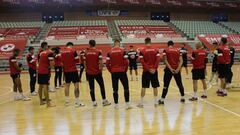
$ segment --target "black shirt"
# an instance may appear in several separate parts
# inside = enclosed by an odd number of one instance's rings
[[[130,51],[127,53],[128,57],[130,63],[136,63],[138,58],[138,53],[135,51]]]
[[[183,61],[186,62],[187,61],[187,57],[188,51],[187,49],[183,47],[183,48],[180,49],[180,51],[182,55]]]
[[[231,67],[234,63],[235,49],[233,47],[229,47],[231,56],[231,60],[230,65]]]

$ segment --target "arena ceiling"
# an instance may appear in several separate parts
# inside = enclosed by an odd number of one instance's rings
[[[94,6],[100,6],[104,7],[115,6],[142,6],[147,7],[145,6],[170,7],[185,7],[214,8],[234,8],[239,9],[240,7],[240,0],[0,0],[0,7],[8,8],[11,7],[28,7],[32,8],[37,7],[54,7],[72,7],[89,6],[87,7]]]

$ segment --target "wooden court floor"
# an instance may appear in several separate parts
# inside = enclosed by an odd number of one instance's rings
[[[210,87],[208,91],[209,98],[206,100],[201,100],[192,103],[188,101],[184,104],[179,103],[179,93],[173,80],[170,87],[168,96],[164,106],[154,107],[153,104],[153,96],[152,89],[147,90],[147,94],[145,100],[145,105],[143,109],[136,108],[136,106],[140,99],[141,81],[130,81],[130,92],[133,109],[129,110],[124,109],[123,91],[121,86],[119,91],[120,103],[120,108],[116,111],[113,106],[104,107],[100,106],[101,100],[99,87],[96,84],[96,95],[99,105],[98,107],[94,108],[91,103],[88,86],[85,80],[80,85],[81,95],[81,99],[87,106],[80,108],[76,108],[72,105],[68,107],[64,107],[64,93],[63,88],[54,93],[49,94],[51,98],[57,106],[54,108],[47,108],[44,106],[39,106],[39,102],[38,97],[32,97],[32,100],[28,102],[20,101],[16,102],[12,101],[12,82],[10,76],[0,74],[0,135],[142,135],[146,134],[157,135],[240,135],[240,88],[235,88],[229,91],[229,97],[217,97],[215,93],[217,86]],[[107,71],[103,71],[106,88],[107,98],[113,103],[110,75]],[[182,71],[184,85],[187,99],[192,95],[192,83],[191,79],[186,79],[185,70]],[[234,77],[234,83],[237,87],[240,82],[239,65],[233,67]],[[23,74],[21,78],[22,78],[23,87],[26,93],[29,94],[29,85],[28,87],[29,78],[28,74]],[[162,66],[159,70],[159,79],[162,82],[163,72]],[[159,89],[159,97],[160,97],[162,90],[162,83]],[[74,100],[73,96],[73,92],[71,90],[72,104]],[[210,68],[208,68],[209,73],[210,75]],[[143,70],[139,69],[140,73]],[[51,83],[53,86],[53,81]]]

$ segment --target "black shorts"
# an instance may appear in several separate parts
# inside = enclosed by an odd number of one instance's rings
[[[129,64],[130,70],[134,70],[132,69],[137,70],[137,63],[131,63]]]
[[[192,69],[192,79],[195,80],[204,80],[205,78],[205,69]]]
[[[19,73],[17,74],[10,75],[13,81],[13,83],[16,78],[20,78],[20,74]]]
[[[219,78],[226,78],[228,73],[229,73],[229,66],[226,64],[219,64],[218,67],[218,72]]]
[[[77,71],[75,72],[66,72],[64,73],[65,77],[65,82],[67,83],[71,83],[71,82],[75,83],[80,82],[79,75],[78,77],[78,72]]]
[[[187,61],[183,61],[182,67],[187,67]]]
[[[212,67],[212,72],[215,73],[218,71],[218,65],[217,64],[213,64]]]
[[[50,74],[38,74],[38,84],[43,85],[48,85],[50,84],[49,80],[50,82],[50,76],[51,78]]]
[[[146,71],[147,72],[143,72],[142,77],[142,88],[149,88],[150,86],[150,82],[151,84],[151,86],[154,88],[160,87],[158,76],[158,72],[154,73],[156,74],[151,74],[150,72]]]

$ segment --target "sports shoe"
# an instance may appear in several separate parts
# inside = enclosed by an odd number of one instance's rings
[[[48,105],[47,103],[47,108],[52,107],[56,107],[56,105],[54,104],[49,103]]]
[[[199,99],[197,97],[193,97],[188,100],[190,101],[197,101]]]
[[[103,101],[102,104],[104,106],[108,106],[112,104],[107,100]]]
[[[224,93],[219,89],[215,92],[218,94]]]
[[[207,97],[207,95],[202,95],[201,97],[202,99],[206,99]]]
[[[65,101],[64,105],[67,106],[69,106],[69,101]]]
[[[141,103],[140,103],[136,106],[139,108],[143,108],[145,106]]]
[[[57,92],[53,89],[49,89],[49,92]]]
[[[61,88],[57,86],[56,88],[55,86],[55,89],[59,89]]]
[[[164,105],[164,101],[160,100],[158,102],[159,105]]]
[[[85,106],[85,104],[79,102],[75,102],[75,106],[76,108]]]
[[[185,99],[183,98],[181,98],[180,102],[183,103],[185,103]]]
[[[128,104],[126,106],[126,110],[128,110],[132,109],[132,106]]]
[[[227,96],[227,93],[222,93],[224,92],[220,93],[217,93],[217,95],[222,97]]]
[[[23,99],[19,96],[19,95],[15,95],[14,97],[14,101],[18,101]]]
[[[116,109],[120,109],[119,108],[118,104],[115,104],[114,108]]]
[[[97,102],[93,102],[93,106],[96,107],[98,106]]]
[[[24,96],[22,99],[23,101],[27,101],[32,100],[28,97]]]
[[[210,85],[213,85],[214,86],[218,84],[218,83],[215,82]]]
[[[36,93],[35,91],[31,93],[31,96],[37,96],[37,91]]]

